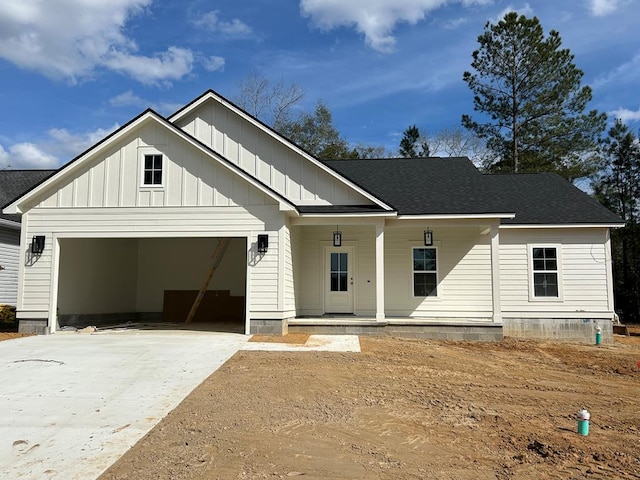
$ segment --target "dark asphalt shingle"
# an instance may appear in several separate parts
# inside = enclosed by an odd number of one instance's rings
[[[400,215],[467,214],[483,214],[516,213],[516,218],[501,222],[507,224],[602,224],[621,223],[621,219],[598,202],[558,175],[551,173],[504,175],[482,175],[467,157],[443,158],[401,159],[347,160],[325,162],[328,166],[396,209]]]
[[[54,173],[57,170],[0,170],[0,208],[5,206]],[[21,216],[17,215],[0,214],[0,218],[11,221],[20,222]]]

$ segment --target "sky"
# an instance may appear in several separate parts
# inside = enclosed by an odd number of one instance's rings
[[[555,28],[575,57],[575,64],[584,71],[583,83],[593,87],[593,99],[587,108],[607,112],[612,120],[619,117],[636,132],[640,126],[640,0],[532,0],[528,2],[493,0],[6,0],[0,1],[0,161],[0,168],[58,168],[149,107],[166,117],[210,88],[233,100],[241,81],[254,72],[274,82],[296,83],[306,94],[299,108],[310,111],[319,99],[331,109],[336,127],[351,144],[380,145],[395,151],[405,128],[414,124],[427,134],[458,127],[462,114],[473,114],[472,94],[462,79],[465,70],[470,70],[471,56],[486,22],[496,23],[509,11],[538,17],[546,33]]]

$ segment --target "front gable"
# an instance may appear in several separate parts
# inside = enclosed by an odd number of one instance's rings
[[[52,177],[5,208],[9,213],[22,213],[32,208],[133,207],[223,206],[280,205],[281,210],[293,209],[294,205],[185,133],[171,125],[152,111],[149,110],[65,166]],[[160,155],[162,159],[162,185],[145,185],[143,180],[145,155]]]
[[[222,97],[210,91],[168,119],[192,136],[211,148],[275,191],[284,196],[297,205],[366,205],[379,206],[386,210],[392,210],[377,198],[325,166],[316,159]]]

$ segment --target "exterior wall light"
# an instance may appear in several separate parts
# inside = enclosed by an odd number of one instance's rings
[[[45,240],[45,236],[41,235],[37,235],[39,236],[35,236],[32,238],[31,249],[31,253],[36,254],[42,254],[44,250]]]
[[[259,234],[257,237],[257,252],[260,254],[264,254],[267,252],[268,248],[268,235],[266,234]]]
[[[333,246],[336,247],[340,247],[342,244],[342,232],[338,230],[337,230],[333,232]]]
[[[424,246],[432,246],[433,244],[433,234],[432,230],[428,229],[424,231]]]

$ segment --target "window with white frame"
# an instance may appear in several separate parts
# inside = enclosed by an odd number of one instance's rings
[[[434,247],[413,247],[412,251],[413,271],[413,297],[420,297],[437,296],[437,249]]]
[[[163,158],[162,154],[148,154],[144,155],[143,174],[143,185],[148,186],[162,186],[163,168]]]
[[[559,298],[559,278],[558,255],[558,249],[555,247],[532,247],[533,296],[537,298]]]

